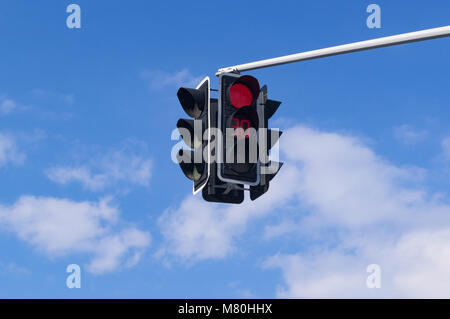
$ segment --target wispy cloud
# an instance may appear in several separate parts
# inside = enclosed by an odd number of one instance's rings
[[[394,127],[394,137],[401,143],[407,145],[413,145],[422,142],[426,139],[428,135],[427,131],[423,130],[420,130],[416,129],[409,125],[400,125],[402,126],[398,126]]]
[[[0,133],[0,167],[9,164],[7,163],[18,164],[22,164],[25,160],[26,157],[24,153],[18,151],[15,138],[10,135]]]
[[[444,157],[446,160],[450,160],[450,137],[447,137],[442,140],[441,144]]]
[[[32,274],[31,270],[23,266],[21,266],[13,262],[9,261],[10,262],[5,262],[0,260],[0,273],[5,273],[9,275],[26,276]]]
[[[14,112],[20,111],[24,111],[30,109],[30,106],[25,105],[12,98],[11,98],[4,94],[0,94],[0,115],[8,115]]]
[[[107,174],[92,174],[89,168],[85,167],[55,167],[47,170],[47,177],[54,182],[65,185],[74,182],[78,182],[82,184],[86,189],[97,191],[103,189],[107,184],[108,178]]]
[[[127,147],[125,149],[110,151],[103,155],[90,160],[87,164],[80,166],[70,166],[54,167],[46,170],[47,177],[54,182],[64,185],[71,183],[80,183],[85,188],[92,191],[101,191],[107,188],[113,187],[119,183],[127,183],[142,186],[148,186],[151,176],[152,163],[150,159],[135,153]]]
[[[4,114],[7,114],[12,112],[17,106],[15,101],[11,99],[4,98],[0,100],[0,112]]]
[[[129,267],[135,265],[146,248],[150,243],[150,234],[131,227],[115,230],[116,226],[119,221],[119,209],[112,204],[110,199],[103,199],[97,202],[80,202],[50,197],[21,196],[12,206],[0,206],[0,230],[15,233],[20,239],[35,247],[40,251],[52,257],[83,253],[92,256],[86,268],[93,273],[101,273],[110,272],[122,267]]]
[[[153,90],[161,90],[168,87],[179,87],[183,86],[190,87],[194,87],[200,83],[204,76],[196,76],[192,74],[189,70],[185,69],[179,71],[171,72],[173,73],[162,71],[156,71],[146,70],[141,73],[142,78],[149,82],[149,87]]]
[[[75,95],[72,93],[63,93],[46,90],[38,88],[31,90],[32,95],[39,98],[44,99],[51,99],[63,102],[67,104],[73,104],[75,101]]]

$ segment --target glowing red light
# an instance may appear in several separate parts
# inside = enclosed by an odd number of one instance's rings
[[[230,100],[233,106],[237,108],[242,108],[240,107],[248,106],[252,103],[253,99],[253,94],[251,90],[245,85],[240,83],[235,83],[237,84],[232,85],[229,92],[230,96]]]

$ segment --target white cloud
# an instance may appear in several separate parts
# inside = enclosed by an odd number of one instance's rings
[[[121,233],[103,238],[98,243],[98,250],[97,254],[90,264],[89,269],[95,273],[100,273],[106,271],[111,271],[119,267],[123,255],[124,257],[131,248],[135,248],[133,252],[126,260],[123,264],[126,267],[134,267],[139,261],[143,252],[143,248],[149,245],[150,237],[148,233],[133,228],[129,228],[122,232]]]
[[[250,222],[271,214],[271,220],[280,215],[281,222],[266,226],[263,234],[267,240],[283,235],[292,235],[299,247],[297,253],[277,254],[267,259],[265,266],[280,268],[285,282],[278,290],[278,297],[430,297],[449,297],[450,277],[450,250],[450,204],[444,194],[431,194],[424,185],[426,172],[422,169],[409,166],[403,167],[390,163],[376,154],[357,138],[334,133],[323,132],[301,126],[287,130],[280,141],[286,164],[271,184],[270,191],[255,202],[247,202],[237,207],[206,203],[190,196],[176,209],[166,211],[161,218],[160,225],[166,240],[163,253],[193,261],[209,258],[223,258],[235,251],[239,240]],[[366,284],[366,266],[375,263],[382,267],[382,289],[367,289]]]
[[[162,253],[167,256],[171,255],[189,261],[196,261],[210,258],[219,259],[230,255],[235,249],[235,240],[244,232],[249,221],[264,216],[275,208],[284,204],[296,191],[295,187],[288,189],[282,185],[294,185],[299,177],[297,168],[284,166],[271,186],[270,191],[255,202],[246,202],[240,205],[232,205],[228,206],[206,202],[199,198],[190,196],[181,203],[180,207],[173,209],[168,209],[158,221],[166,241]]]
[[[401,143],[407,145],[411,145],[416,144],[422,142],[427,138],[428,134],[426,131],[422,130],[417,130],[412,127],[409,125],[400,125],[402,126],[398,126],[394,127],[394,137]]]
[[[106,188],[121,182],[126,182],[136,184],[142,186],[148,186],[151,175],[151,160],[141,156],[137,155],[125,150],[109,152],[97,159],[91,161],[89,165],[68,167],[54,167],[47,170],[46,173],[47,177],[54,182],[64,185],[74,182],[80,183],[87,189],[94,191],[100,191]]]
[[[167,251],[185,260],[213,258],[222,258],[229,254],[234,249],[231,242],[232,232],[236,231],[231,226],[232,222],[226,222],[227,216],[227,212],[216,205],[210,205],[196,198],[187,198],[181,205],[179,209],[166,211],[159,221],[162,228],[162,233],[168,242]],[[215,215],[210,213],[215,211]]]
[[[347,249],[342,247],[311,253],[301,253],[286,255],[276,255],[267,259],[263,266],[270,268],[281,268],[283,276],[284,284],[278,288],[277,297],[284,298],[423,298],[450,297],[449,287],[450,283],[450,227],[442,230],[411,231],[399,236],[396,240],[390,241],[374,237],[361,243],[355,242],[345,244]],[[367,278],[370,274],[366,272],[367,266],[374,263],[381,267],[381,289],[368,289],[366,285]]]
[[[77,202],[65,199],[46,197],[22,196],[17,202],[10,206],[0,206],[0,228],[8,232],[13,232],[22,240],[35,247],[39,250],[52,257],[83,253],[91,255],[92,259],[86,268],[93,273],[103,273],[115,270],[122,265],[126,266],[137,263],[140,255],[150,243],[150,235],[133,227],[129,227],[116,232],[115,227],[119,221],[119,212],[109,199],[104,199],[97,202]]]
[[[14,138],[8,135],[0,133],[0,167],[1,167],[9,163],[16,164],[22,164],[25,159],[25,155],[17,150],[16,142]]]
[[[401,168],[386,162],[356,138],[332,133],[323,133],[303,127],[298,127],[291,130],[284,135],[283,150],[290,163],[300,168],[302,177],[298,182],[298,194],[301,201],[316,213],[311,217],[316,220],[323,219],[347,227],[352,227],[368,225],[384,220],[405,220],[405,214],[410,213],[410,208],[424,203],[426,193],[409,185],[419,182],[415,179],[423,173],[420,169],[412,168]]]
[[[283,149],[290,162],[300,167],[302,177],[298,189],[299,200],[308,207],[309,216],[299,218],[297,234],[302,234],[302,239],[310,241],[311,245],[305,251],[287,255],[276,255],[267,260],[266,266],[281,268],[285,284],[278,291],[278,296],[294,298],[305,297],[449,297],[450,275],[449,267],[450,256],[448,248],[450,243],[450,206],[444,197],[427,193],[417,177],[418,169],[398,167],[385,161],[355,138],[332,133],[325,133],[298,126],[284,135]],[[367,289],[366,284],[366,266],[373,263],[378,264],[382,267],[382,289]]]
[[[366,267],[353,257],[349,256],[348,258],[334,252],[325,252],[319,256],[311,255],[304,256],[299,254],[291,255],[276,255],[266,260],[264,264],[265,268],[281,268],[286,287],[278,286],[277,293],[277,297],[282,298],[322,298],[326,296],[338,298],[342,298],[351,297],[353,293],[357,297],[363,297],[361,293],[368,293],[372,292],[365,287]]]
[[[156,90],[160,90],[167,87],[179,87],[183,86],[188,87],[196,87],[205,76],[196,76],[192,75],[190,71],[186,69],[185,69],[171,73],[162,71],[143,71],[141,75],[144,79],[149,81],[149,85],[151,89]]]

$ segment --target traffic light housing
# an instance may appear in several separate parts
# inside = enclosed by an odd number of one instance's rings
[[[219,179],[225,182],[238,183],[255,186],[259,184],[260,176],[257,143],[257,132],[260,124],[259,107],[257,103],[260,91],[259,83],[257,79],[251,76],[247,75],[242,76],[230,73],[219,75],[218,127],[222,133],[222,137],[218,142],[218,167],[217,172]]]
[[[195,89],[181,87],[176,94],[185,112],[192,119],[179,119],[177,123],[177,127],[182,138],[188,148],[182,148],[178,151],[177,158],[179,164],[186,177],[193,181],[193,194],[197,193],[205,186],[208,181],[210,173],[209,160],[210,153],[209,148],[209,138],[208,134],[210,125],[210,81],[209,77],[205,77]]]

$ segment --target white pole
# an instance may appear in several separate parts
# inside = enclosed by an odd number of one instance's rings
[[[450,36],[450,26],[446,26],[444,27],[436,28],[386,37],[370,40],[358,42],[337,46],[316,50],[300,53],[274,58],[238,65],[219,69],[216,75],[232,72],[238,73],[240,72],[273,66],[307,60],[353,52],[401,44]]]

